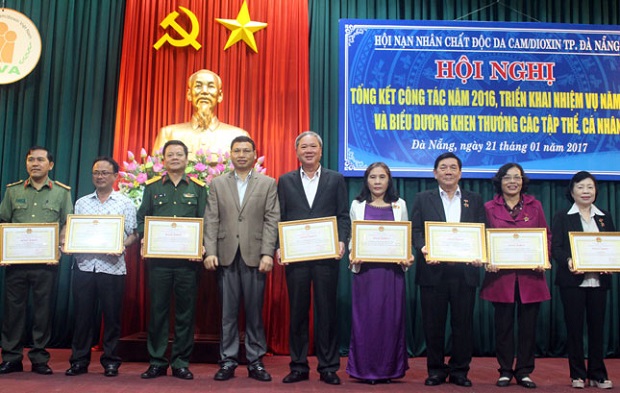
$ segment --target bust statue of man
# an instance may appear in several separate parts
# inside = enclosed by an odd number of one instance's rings
[[[195,154],[199,149],[208,150],[213,153],[229,151],[232,140],[236,137],[241,135],[250,136],[245,130],[219,121],[215,114],[216,107],[223,100],[222,85],[220,77],[210,70],[202,69],[189,76],[186,97],[193,105],[193,115],[189,122],[165,126],[160,131],[154,144],[153,150],[155,154],[168,140],[181,140],[188,146],[190,160],[195,158]]]

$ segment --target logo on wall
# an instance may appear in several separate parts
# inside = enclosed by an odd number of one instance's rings
[[[160,24],[161,27],[165,29],[171,28],[179,34],[183,38],[179,39],[172,38],[167,32],[154,44],[154,47],[157,51],[166,42],[175,47],[181,47],[191,45],[195,50],[199,50],[202,45],[195,40],[199,36],[200,26],[198,20],[195,14],[185,7],[179,6],[179,8],[190,18],[192,30],[188,33],[176,20],[180,14],[176,11],[174,11],[167,15],[165,19]]]
[[[34,23],[27,17],[21,13],[11,9],[4,8],[0,10],[0,84],[8,84],[20,80],[30,74],[37,64],[40,57],[42,48],[40,35]]]

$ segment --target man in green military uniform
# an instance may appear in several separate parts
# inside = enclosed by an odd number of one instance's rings
[[[30,264],[6,266],[4,287],[5,291],[4,308],[2,319],[2,362],[0,366],[0,374],[23,371],[22,361],[24,344],[22,340],[26,323],[26,316],[29,294],[32,290],[32,347],[28,354],[33,372],[46,375],[52,374],[52,370],[48,365],[50,354],[45,348],[51,336],[51,317],[55,299],[53,295],[58,271],[58,265]],[[0,221],[12,223],[49,223],[58,222],[63,229],[67,214],[73,213],[70,188],[62,183],[52,181],[48,176],[54,165],[53,155],[44,147],[36,146],[27,151],[26,166],[29,177],[26,181],[21,181],[8,185],[5,196],[0,205]]]
[[[141,374],[141,378],[148,379],[166,375],[169,363],[174,377],[184,379],[193,379],[193,375],[189,369],[189,358],[193,349],[195,310],[199,272],[202,266],[201,259],[193,260],[152,258],[147,262],[151,306],[147,340],[147,345],[150,357],[150,365],[147,371]],[[188,149],[182,141],[170,140],[164,146],[163,152],[164,158],[163,162],[167,173],[164,177],[156,177],[147,182],[142,202],[137,215],[139,236],[144,236],[144,222],[146,216],[193,217],[203,217],[207,201],[207,191],[203,182],[186,176],[185,172],[188,162]],[[175,332],[169,362],[165,355],[168,342],[170,302],[173,290],[175,301]]]

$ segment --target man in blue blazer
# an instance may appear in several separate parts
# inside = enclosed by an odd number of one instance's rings
[[[337,335],[337,286],[340,260],[344,254],[345,244],[349,239],[351,224],[348,211],[348,200],[347,191],[343,176],[337,172],[324,168],[320,164],[322,153],[322,139],[316,132],[306,131],[297,137],[295,143],[297,156],[302,167],[281,176],[278,183],[278,193],[280,205],[281,221],[290,221],[335,216],[337,220],[339,243],[339,258],[297,262],[285,266],[290,308],[290,333],[289,342],[291,358],[290,367],[291,372],[283,379],[283,383],[292,383],[306,380],[310,377],[307,357],[309,342],[309,315],[311,286],[313,290],[316,322],[315,341],[315,349],[321,381],[330,384],[340,384],[340,379],[336,373],[340,364]]]
[[[425,381],[426,386],[435,386],[444,383],[448,377],[450,383],[466,387],[472,386],[471,381],[467,378],[473,350],[473,311],[475,302],[476,288],[479,283],[479,260],[468,263],[451,263],[447,261],[432,261],[426,259],[425,228],[425,221],[484,223],[486,217],[482,199],[479,194],[460,189],[458,183],[461,177],[462,162],[455,154],[448,152],[439,156],[434,163],[434,176],[440,186],[436,189],[428,190],[417,194],[412,207],[412,224],[414,245],[425,257],[417,263],[416,281],[420,288],[423,326],[427,345],[427,367],[428,377]],[[450,309],[452,335],[452,352],[448,364],[444,364],[444,350],[445,334],[448,305]]]

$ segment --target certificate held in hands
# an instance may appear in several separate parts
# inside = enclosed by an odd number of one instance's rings
[[[339,254],[339,245],[336,216],[322,218],[281,222],[278,225],[280,245],[280,258],[283,263],[338,258]]]
[[[429,260],[445,262],[470,262],[478,260],[486,264],[487,258],[485,235],[485,225],[481,223],[434,222],[428,221],[425,224],[425,239],[428,252],[426,259]]]
[[[65,252],[70,253],[118,254],[123,253],[124,245],[124,216],[120,215],[77,215],[71,214],[67,216],[65,236]]]
[[[489,248],[489,264],[500,269],[550,269],[548,251],[547,232],[546,228],[522,228],[518,229],[514,228],[509,229],[505,228],[494,228],[492,229],[487,229],[487,237]]]
[[[352,240],[351,259],[358,259],[368,262],[386,262],[397,263],[404,260],[408,260],[412,258],[411,233],[411,221],[387,221],[365,220],[357,220],[352,222]]]
[[[59,227],[58,223],[32,224],[34,223],[7,223],[0,225],[2,243],[0,252],[2,264],[34,264],[41,263],[52,264],[57,263],[60,258],[60,254],[58,246]]]
[[[202,259],[203,228],[203,218],[170,217],[150,216],[146,216],[144,226],[144,247],[143,258],[150,258],[181,259]]]
[[[620,272],[620,232],[569,232],[569,238],[573,263],[575,271],[582,272]]]

